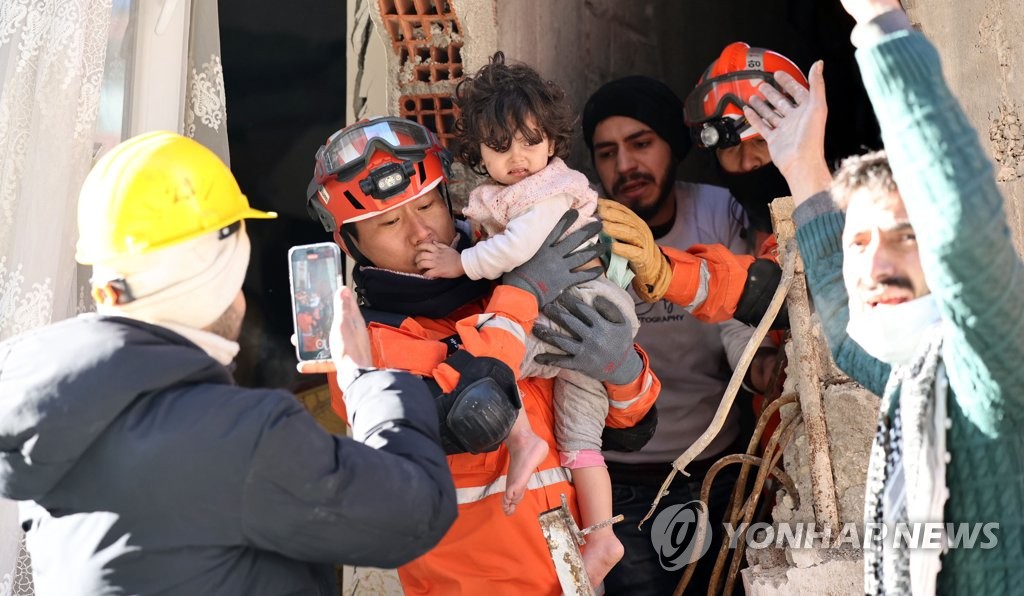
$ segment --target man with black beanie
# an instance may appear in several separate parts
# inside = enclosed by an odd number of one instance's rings
[[[615,201],[602,201],[601,214],[607,232],[617,241],[612,250],[626,257],[640,282],[633,285],[641,328],[636,335],[663,383],[659,404],[659,424],[653,438],[640,450],[632,453],[610,452],[605,454],[613,486],[613,509],[627,518],[614,531],[627,550],[624,558],[605,579],[607,594],[672,594],[684,568],[685,546],[665,548],[669,537],[650,534],[658,524],[647,523],[642,532],[636,527],[654,499],[675,458],[701,436],[713,418],[735,366],[754,329],[730,317],[742,315],[755,324],[778,283],[778,265],[751,257],[752,246],[743,237],[743,211],[726,189],[674,180],[677,166],[691,148],[681,100],[667,85],[645,76],[631,76],[607,83],[591,96],[583,111],[583,134],[605,193]],[[707,447],[702,458],[687,467],[693,476],[676,480],[656,512],[698,500],[706,469],[723,455],[738,451],[741,438],[739,409],[734,408],[717,438]],[[718,474],[706,506],[713,531],[710,552],[717,552],[723,533],[720,522],[737,475],[728,467]],[[756,358],[747,381],[756,390],[763,389],[775,362],[776,349],[767,342]],[[702,558],[690,587],[701,590],[707,585],[715,555]]]

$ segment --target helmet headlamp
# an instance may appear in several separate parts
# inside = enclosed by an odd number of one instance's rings
[[[400,163],[388,163],[380,166],[369,172],[368,176],[359,182],[360,188],[364,194],[372,196],[379,200],[386,200],[404,191],[410,183],[411,176],[415,173],[415,167],[411,161],[404,161]]]
[[[725,149],[739,144],[742,140],[741,134],[749,125],[745,118],[726,117],[706,121],[698,126],[691,127],[691,132],[694,142],[699,146],[706,149]]]

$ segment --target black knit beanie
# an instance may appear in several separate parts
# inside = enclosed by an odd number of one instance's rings
[[[680,161],[685,157],[692,145],[684,119],[684,109],[682,101],[667,85],[655,79],[640,75],[633,75],[610,82],[602,86],[588,100],[583,110],[582,125],[584,139],[593,157],[593,134],[598,123],[611,116],[625,116],[646,124],[669,144],[675,158]]]

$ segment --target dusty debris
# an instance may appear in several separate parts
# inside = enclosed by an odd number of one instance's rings
[[[991,151],[997,167],[997,180],[1001,182],[1008,182],[1024,177],[1024,132],[1021,127],[1020,112],[1020,107],[1011,101],[1005,101],[998,109],[996,113],[990,115],[989,139],[991,143]]]

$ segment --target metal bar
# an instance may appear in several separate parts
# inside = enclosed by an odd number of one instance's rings
[[[562,506],[541,513],[538,518],[551,555],[560,585],[565,596],[594,596],[594,590],[587,573],[578,542],[580,531],[575,521],[570,514],[566,501],[566,497],[562,494]]]
[[[818,347],[812,332],[810,304],[804,273],[804,265],[800,257],[795,237],[795,226],[792,220],[793,204],[791,198],[775,199],[771,206],[780,252],[780,258],[787,259],[789,254],[796,254],[796,274],[788,293],[787,304],[792,333],[795,359],[790,361],[789,371],[798,371],[795,382],[808,441],[809,453],[809,469],[812,487],[812,502],[816,522],[826,525],[830,528],[838,528],[839,516],[821,388]]]

